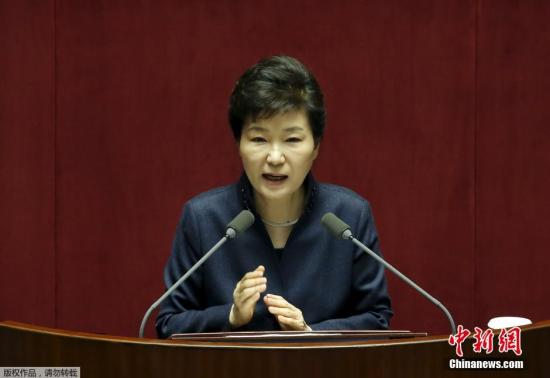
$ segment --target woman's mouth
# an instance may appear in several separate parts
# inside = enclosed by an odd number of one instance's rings
[[[288,177],[287,175],[280,175],[266,174],[262,174],[262,177],[268,181],[273,183],[277,183],[285,181]]]

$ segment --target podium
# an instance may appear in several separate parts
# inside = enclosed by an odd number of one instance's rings
[[[450,370],[449,359],[456,358],[455,351],[448,343],[448,335],[436,336],[418,336],[414,334],[404,338],[392,338],[379,334],[372,338],[354,336],[348,337],[319,337],[293,340],[272,338],[261,340],[226,338],[212,338],[203,335],[175,340],[162,340],[119,337],[67,331],[8,321],[0,323],[0,366],[23,367],[80,367],[81,377],[260,377],[264,378],[281,377],[451,377],[550,377],[550,320],[522,328],[522,339],[523,355],[518,357],[510,352],[503,354],[498,352],[488,356],[472,353],[471,340],[464,343],[464,358],[522,359],[524,363],[523,370]]]

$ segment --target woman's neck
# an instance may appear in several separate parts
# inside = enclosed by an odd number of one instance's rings
[[[277,223],[290,221],[299,218],[304,210],[305,202],[305,191],[303,185],[302,187],[290,196],[291,197],[275,200],[270,199],[268,200],[257,195],[254,196],[256,208],[261,218],[268,221]]]

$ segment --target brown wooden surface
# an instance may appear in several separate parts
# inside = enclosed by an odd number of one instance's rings
[[[189,340],[163,340],[130,338],[65,331],[11,322],[0,322],[0,366],[80,366],[82,377],[240,377],[259,376],[263,378],[278,377],[434,377],[550,377],[550,320],[523,328],[522,335],[524,370],[486,370],[482,371],[452,370],[448,368],[449,358],[455,358],[454,349],[447,344],[447,335],[390,340],[295,343],[250,343]],[[465,357],[482,357],[471,352],[471,341],[464,344]],[[517,359],[512,353],[502,354],[493,352],[490,357],[505,359]]]
[[[419,337],[426,337],[427,333],[415,333],[403,330],[325,330],[308,332],[300,331],[268,331],[256,332],[252,331],[238,332],[219,332],[197,333],[182,333],[172,335],[169,339],[191,341],[195,340],[202,341],[212,341],[245,343],[311,343],[328,342],[333,343],[337,342],[360,341],[364,342],[374,340],[393,339],[397,339]]]

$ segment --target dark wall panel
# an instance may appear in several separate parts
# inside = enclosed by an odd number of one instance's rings
[[[550,313],[547,300],[550,296],[550,286],[548,278],[550,234],[548,230],[550,215],[550,106],[550,24],[550,3],[542,1],[481,1],[479,10],[478,93],[477,193],[478,197],[477,220],[476,266],[478,271],[477,317],[483,320],[495,315],[522,315],[535,320],[547,319]]]
[[[474,61],[474,2],[371,2],[350,6],[346,13],[334,18],[327,14],[333,25],[329,32],[320,35],[321,39],[331,41],[328,60],[314,59],[325,62],[320,76],[325,86],[329,110],[329,126],[318,167],[320,178],[350,187],[371,201],[381,237],[383,250],[387,259],[445,303],[460,321],[467,324],[472,322],[473,289],[474,277],[470,266],[473,255],[473,159]],[[432,332],[446,332],[449,328],[443,315],[432,305],[399,280],[388,274],[396,314],[392,326],[397,328],[426,329]],[[452,284],[442,284],[441,277],[452,277]]]
[[[0,320],[9,319],[50,326],[55,326],[54,180],[54,1],[27,2],[13,2],[1,1],[0,6],[0,268]]]
[[[9,267],[0,277],[0,317],[101,333],[135,335],[144,310],[163,291],[162,274],[183,202],[208,188],[234,182],[242,170],[226,120],[227,99],[237,77],[258,58],[281,53],[298,57],[315,72],[325,92],[329,124],[314,171],[318,179],[350,187],[371,201],[386,258],[448,306],[459,324],[482,326],[491,315],[514,313],[540,320],[548,317],[548,286],[543,276],[547,258],[550,181],[546,173],[550,157],[548,122],[549,5],[541,1],[344,1],[337,4],[309,1],[256,2],[232,1],[62,1],[50,2],[0,2],[0,86],[7,89],[0,94],[0,208],[0,265]],[[444,315],[390,274],[390,289],[396,313],[392,326],[438,333],[449,331]]]
[[[159,2],[129,6],[122,2],[60,2],[58,9],[59,118],[58,125],[59,256],[59,318],[64,327],[133,335],[142,311],[162,291],[161,277],[182,202],[210,186],[234,182],[241,169],[226,121],[227,98],[240,72],[263,56],[281,53],[298,56],[316,72],[326,92],[330,124],[316,171],[321,179],[352,187],[373,202],[387,257],[436,294],[450,301],[461,318],[471,322],[468,302],[472,294],[473,275],[461,275],[456,286],[441,285],[439,277],[467,267],[473,252],[472,209],[473,109],[473,3],[450,1],[443,6],[434,0],[415,3],[344,2],[338,6],[288,2],[273,6],[272,2],[188,3]],[[392,290],[397,314],[394,326],[442,332],[448,328],[443,317],[422,299],[392,280]]]
[[[239,175],[240,169],[225,119],[226,98],[238,70],[219,48],[223,48],[225,35],[215,30],[227,14],[212,6],[206,8],[199,2],[146,2],[141,4],[106,1],[62,1],[58,8],[59,105],[63,110],[58,122],[59,210],[59,240],[60,270],[59,318],[64,327],[119,334],[136,335],[143,312],[163,290],[162,273],[183,202],[198,192],[230,181]]]

